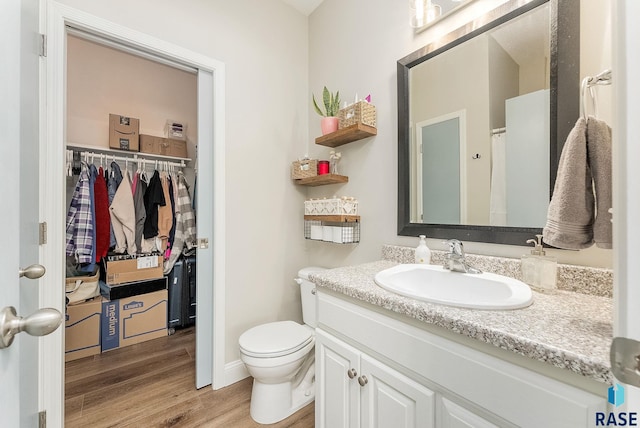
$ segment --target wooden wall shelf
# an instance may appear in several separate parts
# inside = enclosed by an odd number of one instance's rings
[[[343,223],[356,222],[360,222],[360,215],[305,215],[304,220],[316,221],[329,222]]]
[[[339,175],[333,174],[325,174],[321,175],[299,179],[294,180],[295,183],[301,185],[305,185],[313,187],[317,186],[333,184],[346,183],[348,182],[348,176]]]
[[[356,124],[316,138],[315,141],[316,144],[334,148],[348,143],[366,138],[372,136],[377,135],[377,128],[362,124],[363,123],[356,123]]]

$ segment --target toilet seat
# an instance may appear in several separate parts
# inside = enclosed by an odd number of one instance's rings
[[[240,336],[239,340],[240,350],[245,355],[256,358],[273,358],[291,354],[303,348],[314,340],[313,334],[313,330],[309,328],[292,321],[281,321],[264,324],[254,327],[248,330]]]

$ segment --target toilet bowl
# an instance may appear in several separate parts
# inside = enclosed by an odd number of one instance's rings
[[[279,321],[256,326],[243,333],[239,339],[240,356],[249,373],[254,379],[250,408],[251,417],[257,422],[263,424],[271,424],[284,419],[314,400],[315,396],[315,363],[314,354],[316,318],[315,313],[315,285],[308,280],[309,273],[325,269],[312,267],[302,269],[296,281],[301,287],[304,325],[291,321]]]

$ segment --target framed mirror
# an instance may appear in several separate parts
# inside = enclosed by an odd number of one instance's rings
[[[579,0],[511,0],[494,10],[398,61],[398,234],[409,236],[425,234],[429,237],[493,243],[523,245],[536,234],[541,233],[554,184],[561,147],[579,115]]]

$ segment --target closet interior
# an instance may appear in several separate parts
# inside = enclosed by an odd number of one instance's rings
[[[67,38],[66,163],[67,189],[66,256],[67,261],[66,296],[65,361],[86,358],[162,336],[195,324],[197,175],[197,75],[187,67],[175,66],[160,58],[154,58],[71,29]]]

